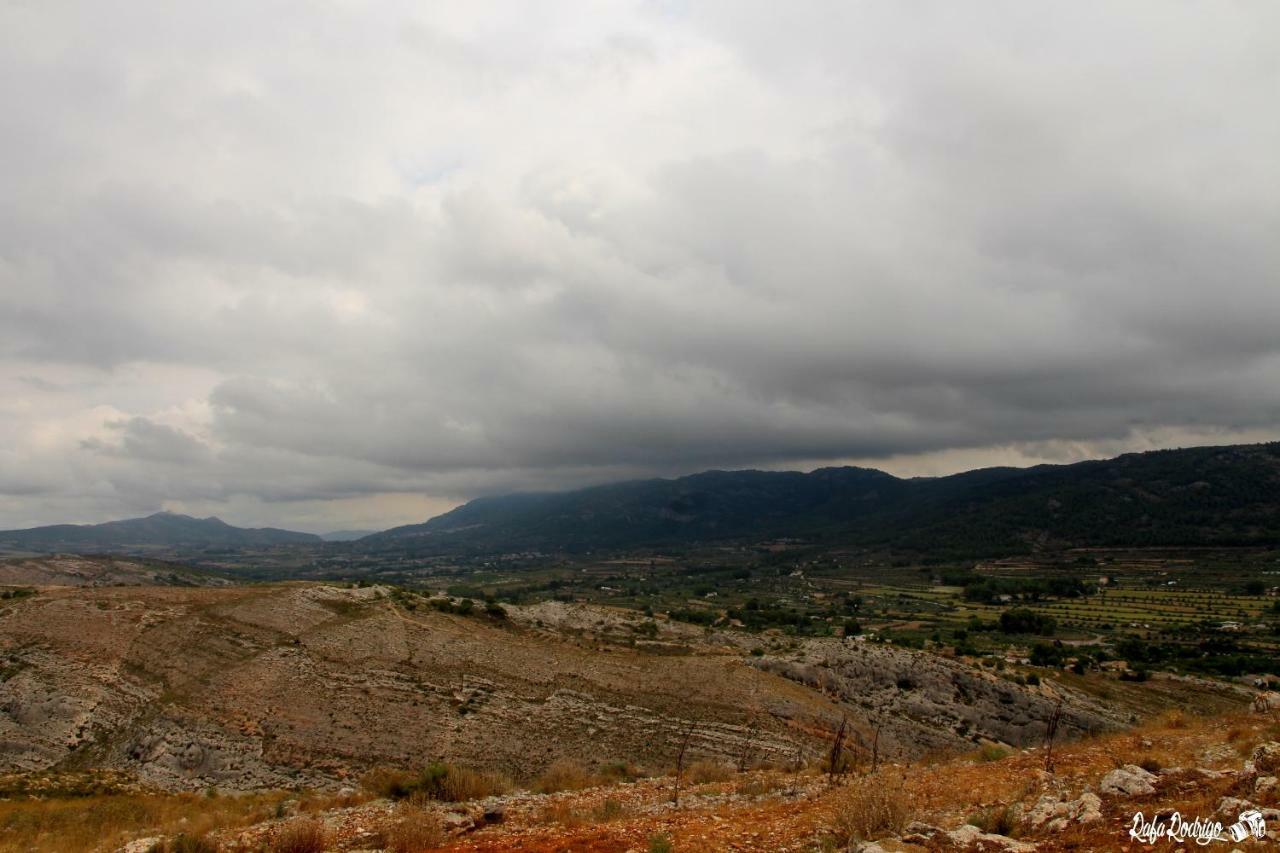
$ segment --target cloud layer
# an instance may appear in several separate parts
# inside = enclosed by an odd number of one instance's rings
[[[1072,458],[1146,447],[1280,435],[1280,111],[1280,9],[1270,3],[797,3],[470,3],[427,14],[415,3],[228,2],[216,4],[11,3],[0,6],[0,475],[0,527],[68,520],[96,521],[164,507],[313,530],[416,521],[476,494],[733,466],[792,467],[855,460],[916,474],[972,465]]]

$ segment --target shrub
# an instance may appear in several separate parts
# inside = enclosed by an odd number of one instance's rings
[[[977,760],[984,763],[998,761],[1004,758],[1009,754],[1007,750],[1000,746],[993,744],[987,744],[979,749],[977,755]]]
[[[904,781],[900,774],[887,770],[861,777],[840,792],[829,828],[839,845],[852,846],[853,842],[868,840],[899,833],[907,822],[910,813],[908,799],[903,789]]]
[[[206,836],[200,835],[189,835],[185,833],[181,833],[172,839],[158,843],[152,847],[149,853],[217,853],[218,845]]]
[[[364,774],[360,779],[360,785],[370,792],[379,797],[396,800],[405,798],[412,793],[416,776],[410,772],[384,767],[377,767]]]
[[[674,846],[669,836],[662,834],[656,834],[649,837],[648,842],[648,849],[649,853],[672,853]]]
[[[536,781],[534,786],[535,790],[541,793],[553,793],[566,790],[578,790],[596,785],[598,779],[579,763],[570,759],[559,759],[551,764]]]
[[[593,817],[600,822],[615,820],[624,816],[624,808],[622,803],[615,798],[609,797],[604,800],[593,812]]]
[[[967,823],[977,827],[986,833],[992,833],[1005,836],[1012,836],[1017,826],[1017,821],[1013,811],[1009,806],[999,808],[995,807],[982,810],[971,815],[967,818]]]
[[[417,774],[388,768],[378,768],[367,773],[361,779],[362,786],[378,796],[396,800],[411,798],[452,802],[459,802],[506,793],[511,789],[510,780],[498,773],[476,770],[441,762],[433,762]]]
[[[699,760],[690,764],[685,772],[685,777],[690,784],[702,784],[727,781],[732,775],[732,770],[728,767],[711,761]]]
[[[327,834],[322,821],[312,818],[292,820],[283,825],[274,840],[270,849],[275,853],[324,853],[328,848]]]
[[[610,781],[627,782],[632,782],[648,775],[646,771],[635,765],[628,762],[611,762],[603,767],[602,772],[603,776]]]
[[[445,835],[441,822],[438,816],[426,810],[411,807],[407,808],[402,807],[394,821],[385,826],[382,832],[385,848],[393,853],[419,853],[436,848],[444,843]]]

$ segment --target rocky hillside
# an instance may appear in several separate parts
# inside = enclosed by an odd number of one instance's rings
[[[1201,849],[1192,833],[1170,841],[1150,834],[1197,821],[1216,837],[1209,848],[1236,851],[1273,849],[1280,840],[1280,696],[1271,695],[1274,707],[1201,718],[1173,711],[1135,729],[1003,754],[987,750],[874,766],[857,761],[832,776],[824,760],[756,766],[743,771],[706,762],[686,765],[681,773],[622,779],[566,778],[554,785],[460,794],[450,800],[383,798],[375,785],[351,786],[330,795],[295,791],[265,791],[235,797],[150,793],[116,775],[28,774],[23,781],[0,777],[0,850],[141,852],[154,850],[287,851],[499,851],[609,853],[629,851],[857,851],[861,853],[967,853]]]
[[[202,586],[229,585],[231,581],[217,575],[180,564],[157,560],[95,555],[50,555],[35,557],[0,559],[0,586],[88,586],[92,587],[149,585]]]
[[[687,738],[689,757],[732,764],[811,757],[824,750],[844,718],[851,742],[894,759],[1000,741],[1016,746],[1036,743],[1057,696],[1065,701],[1064,735],[1075,736],[1125,725],[1134,709],[1060,686],[1027,687],[925,653],[839,641],[799,642],[769,654],[750,654],[756,641],[746,635],[707,633],[687,625],[646,620],[639,613],[552,603],[498,613],[440,613],[426,600],[382,589],[295,584],[228,588],[123,587],[43,589],[36,595],[6,600],[0,610],[0,771],[112,769],[129,772],[149,785],[176,790],[297,786],[333,788],[376,765],[418,767],[437,758],[529,779],[564,756],[587,759],[597,768],[614,762],[666,767]],[[1217,687],[1181,686],[1175,701],[1216,700]]]

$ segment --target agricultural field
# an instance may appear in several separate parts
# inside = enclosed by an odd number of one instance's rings
[[[669,554],[611,555],[596,559],[529,561],[516,568],[492,562],[481,565],[455,564],[411,580],[410,585],[463,597],[517,603],[554,600],[607,604],[706,627],[785,636],[864,636],[868,639],[970,656],[1021,659],[1062,667],[1080,660],[1093,669],[1132,658],[1133,670],[1170,669],[1213,675],[1280,674],[1280,553],[1251,549],[1191,552],[1077,551],[1044,558],[926,566],[840,554],[815,554],[783,547],[759,546]]]

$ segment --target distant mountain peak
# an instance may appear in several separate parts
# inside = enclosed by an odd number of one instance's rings
[[[240,528],[228,524],[216,516],[201,518],[165,510],[144,517],[87,525],[56,525],[19,530],[0,531],[0,541],[37,549],[89,550],[94,548],[172,546],[186,546],[257,547],[270,545],[315,544],[322,540],[313,534],[270,528]]]

